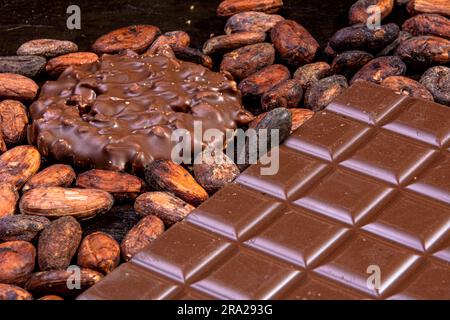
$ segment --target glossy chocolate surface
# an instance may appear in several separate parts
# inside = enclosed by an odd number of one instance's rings
[[[276,176],[260,176],[260,165],[252,165],[232,184],[226,186],[188,216],[185,221],[174,226],[132,260],[81,295],[79,299],[361,299],[450,299],[450,108],[397,95],[392,91],[367,83],[357,83],[322,112],[318,113],[288,139],[280,149],[280,170]],[[379,287],[367,280],[375,270],[381,271]]]

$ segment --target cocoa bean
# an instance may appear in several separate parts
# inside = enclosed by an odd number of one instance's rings
[[[433,95],[435,101],[446,106],[450,106],[450,68],[442,66],[437,66],[429,69],[423,74],[419,82],[426,87],[429,92]]]
[[[10,216],[14,214],[16,210],[16,206],[17,202],[19,199],[19,195],[17,191],[14,186],[9,183],[0,183],[0,218]]]
[[[329,61],[334,59],[338,53],[337,51],[332,48],[329,42],[328,42],[325,47],[323,51],[323,52],[325,56]]]
[[[181,199],[168,192],[148,192],[139,196],[136,200],[134,207],[137,213],[141,216],[155,215],[163,221],[165,225],[170,226],[183,220],[189,213],[195,209],[195,208]]]
[[[157,38],[156,39],[145,53],[150,55],[155,54],[163,47],[167,46],[174,47],[185,47],[183,48],[189,47],[190,43],[190,37],[186,32],[182,31],[170,31],[172,32],[167,32]]]
[[[261,95],[268,90],[278,84],[290,78],[290,73],[288,69],[284,66],[279,64],[275,64],[261,69],[253,74],[247,77],[240,82],[238,86],[243,96],[257,96]]]
[[[46,168],[35,175],[23,186],[22,191],[25,192],[35,188],[54,187],[70,187],[75,179],[76,175],[73,169],[68,165],[59,164],[55,164]]]
[[[419,37],[414,37],[401,43],[397,49],[395,54],[401,58],[405,62],[415,68],[426,68],[433,65],[440,64],[445,64],[450,62],[450,40],[434,36],[417,36]]]
[[[64,299],[58,296],[54,295],[48,295],[44,296],[36,300],[64,300]]]
[[[172,49],[177,59],[198,64],[200,64],[207,68],[212,69],[213,65],[213,60],[208,56],[204,54],[199,50],[193,48],[183,47],[172,47]]]
[[[434,101],[432,94],[420,83],[412,79],[401,76],[391,76],[382,81],[381,85],[387,88],[394,90],[397,94],[409,96],[414,98],[418,98],[430,101]]]
[[[450,39],[450,19],[444,17],[437,14],[422,14],[413,17],[405,21],[405,22],[402,26],[403,31],[410,33],[416,36],[425,35],[431,35],[440,37]]]
[[[56,270],[33,273],[25,285],[25,288],[37,295],[56,295],[66,297],[75,297],[101,280],[103,276],[102,274],[93,270],[82,268],[78,269],[78,272],[75,268],[71,270]]]
[[[44,70],[46,62],[46,58],[35,56],[5,56],[0,58],[0,73],[10,73],[19,74],[31,78],[35,77],[41,73]]]
[[[325,62],[317,62],[315,63],[307,64],[297,69],[294,74],[293,78],[299,81],[303,89],[304,90],[321,79],[326,77],[330,75],[330,65]]]
[[[0,155],[7,151],[7,146],[3,138],[3,136],[0,130]]]
[[[398,36],[397,37],[392,43],[388,45],[375,56],[378,57],[391,55],[393,55],[400,44],[401,43],[413,37],[413,35],[409,33],[404,31],[400,31]]]
[[[305,94],[305,107],[310,109],[315,112],[319,111],[323,109],[327,106],[348,88],[348,84],[346,78],[340,75],[335,75],[320,80],[316,83],[310,86],[307,90]]]
[[[248,11],[256,11],[270,13],[274,13],[278,11],[283,5],[282,0],[223,0],[219,5],[217,9],[217,15],[221,17],[226,17],[231,16],[238,13]]]
[[[450,16],[450,3],[446,0],[412,0],[408,3],[407,8],[408,12],[412,15],[419,13],[430,13],[441,14],[446,16]]]
[[[334,34],[330,40],[330,45],[335,51],[340,52],[351,50],[359,50],[372,52],[380,50],[384,48],[395,40],[400,32],[400,28],[394,23],[388,23],[390,24],[383,25],[379,28],[370,28],[362,24],[355,25],[341,29]]]
[[[145,178],[148,184],[155,190],[171,192],[176,196],[193,205],[196,206],[205,201],[208,197],[207,193],[183,167],[169,160],[156,160],[146,167],[144,171],[145,173]]]
[[[38,151],[35,147],[26,145],[27,146],[18,146],[3,153],[0,157],[0,183],[9,183],[15,186],[16,189],[19,189],[39,170],[41,157]]]
[[[24,43],[18,48],[17,53],[18,56],[24,56],[28,55],[35,56],[42,56],[48,58],[53,58],[53,57],[78,51],[78,46],[74,43],[70,41],[50,39],[36,39]]]
[[[136,254],[147,246],[152,242],[164,232],[164,225],[163,221],[159,218],[153,215],[149,215],[141,219],[127,234],[123,240],[121,246],[121,250],[123,258],[127,261],[129,260]]]
[[[38,247],[38,260],[39,266],[42,271],[47,270],[62,270],[67,268],[76,252],[81,240],[82,232],[80,224],[72,217],[63,217],[54,221],[43,230],[39,238]]]
[[[407,68],[405,64],[399,57],[395,56],[387,56],[385,57],[380,57],[372,60],[357,72],[351,80],[349,84],[352,84],[359,80],[362,80],[372,82],[379,84],[385,79],[390,76],[396,76],[405,75]]]
[[[273,28],[271,32],[271,40],[282,59],[286,61],[290,65],[296,67],[309,63],[313,61],[320,46],[310,33],[302,26],[296,22],[291,20],[284,20],[277,23]]]
[[[374,13],[379,14],[380,19],[384,19],[393,11],[394,5],[394,0],[359,0],[354,4],[352,5],[349,14],[349,18],[350,24],[367,23],[369,19]]]
[[[353,50],[351,51],[346,51],[337,55],[333,61],[331,67],[331,73],[334,74],[344,75],[347,79],[351,79],[352,76],[365,65],[375,58],[374,56],[364,51]]]
[[[288,110],[291,112],[292,120],[291,132],[295,131],[299,128],[308,120],[315,114],[312,110],[300,108],[293,108]]]
[[[76,186],[82,188],[91,189],[89,188],[103,190],[111,193],[117,201],[133,200],[141,193],[144,185],[144,182],[136,176],[126,173],[114,171],[92,169],[79,175],[76,181]]]
[[[27,291],[17,286],[6,284],[1,284],[0,282],[0,300],[33,300],[33,298],[31,294]]]
[[[111,236],[102,232],[95,232],[90,234],[83,239],[78,250],[77,263],[79,266],[87,268],[106,274],[112,272],[118,265],[120,261],[120,246]]]
[[[36,96],[37,92],[39,88],[37,84],[32,80],[24,76],[18,74],[8,73],[0,73],[0,99],[13,99],[23,101],[29,101],[33,100]]]
[[[0,219],[0,241],[26,241],[30,242],[34,240],[37,236],[44,228],[50,224],[50,220],[44,217],[30,216],[21,214],[19,215],[15,215],[4,217]]]
[[[114,202],[113,198],[109,193],[102,190],[94,189],[74,189],[58,187],[46,187],[42,188],[34,188],[24,194],[21,199],[19,204],[19,208],[22,214],[36,215],[51,218],[67,217],[70,216],[79,219],[86,219],[91,218],[96,215],[108,212],[111,208]]]
[[[143,53],[153,42],[160,33],[160,29],[158,27],[150,25],[134,25],[131,26],[120,28],[110,32],[98,38],[94,43],[92,47],[95,52],[100,53],[116,53],[123,50],[128,49],[132,50],[138,53]]]
[[[285,19],[280,15],[268,14],[262,12],[250,11],[238,13],[232,16],[228,19],[226,24],[224,30],[226,34],[230,34],[238,32],[267,32],[271,30],[278,22]]]
[[[22,142],[26,136],[27,126],[29,122],[28,117],[28,112],[25,106],[21,102],[13,100],[5,100],[0,103],[0,128],[3,138],[5,142],[8,146],[12,146],[18,144]]]
[[[272,65],[275,59],[275,51],[272,45],[268,43],[260,43],[243,47],[225,54],[220,66],[220,70],[229,72],[235,79],[240,80],[249,76],[259,70],[267,66]]]
[[[277,108],[293,108],[297,107],[301,100],[303,95],[303,91],[302,86],[300,81],[295,79],[284,81],[276,85],[262,95],[261,100],[261,105],[264,110],[271,110]]]
[[[71,53],[56,57],[48,61],[46,67],[46,71],[49,75],[53,77],[57,77],[67,68],[71,66],[75,66],[92,63],[96,62],[98,60],[98,56],[94,53],[90,52],[74,52],[76,53]]]
[[[209,39],[204,43],[203,48],[203,53],[209,55],[217,52],[222,53],[229,51],[248,45],[264,42],[266,35],[264,32],[239,32],[228,35],[224,35],[213,37]]]
[[[31,243],[23,241],[8,241],[0,244],[0,283],[12,284],[20,286],[24,284],[33,271],[35,267],[36,250]]]

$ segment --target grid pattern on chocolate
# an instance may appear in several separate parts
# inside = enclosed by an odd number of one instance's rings
[[[280,147],[280,172],[274,176],[260,176],[260,165],[253,165],[239,176],[235,184],[228,185],[197,209],[183,222],[176,225],[133,259],[83,294],[80,299],[382,299],[450,299],[450,108],[396,95],[389,90],[366,83],[357,83],[327,108],[313,117]],[[378,270],[381,276],[379,285],[371,280]],[[130,292],[120,294],[116,292],[131,287]]]

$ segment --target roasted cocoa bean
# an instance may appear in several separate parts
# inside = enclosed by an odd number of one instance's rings
[[[330,65],[325,62],[317,62],[315,63],[307,64],[297,69],[294,74],[293,78],[299,81],[303,89],[304,90],[321,79],[326,77],[330,75]]]
[[[285,19],[280,15],[268,14],[262,12],[250,11],[246,11],[234,15],[229,18],[225,26],[224,30],[226,34],[230,34],[238,32],[267,32],[271,30],[278,22]]]
[[[405,41],[413,37],[413,35],[409,33],[404,31],[400,31],[398,36],[393,42],[388,45],[375,56],[377,57],[393,55],[400,44]]]
[[[429,92],[433,95],[435,101],[444,105],[450,106],[450,68],[442,66],[437,66],[429,69],[423,74],[419,82],[426,87]]]
[[[0,133],[0,155],[7,151],[7,146],[3,138],[3,136],[1,132]]]
[[[221,70],[229,72],[235,79],[240,80],[249,76],[259,70],[267,66],[272,65],[275,59],[275,50],[271,44],[267,43],[261,43],[247,46],[235,50],[225,54],[221,63],[220,68]]]
[[[123,240],[121,246],[121,250],[123,258],[127,261],[129,260],[136,254],[147,246],[164,232],[164,225],[163,221],[159,218],[153,215],[149,215],[141,219],[127,234]]]
[[[163,221],[165,225],[170,226],[183,220],[189,213],[195,209],[195,208],[181,199],[168,192],[148,192],[139,196],[136,200],[134,207],[137,213],[141,216],[155,215]]]
[[[150,25],[132,25],[134,26],[123,27],[110,32],[98,38],[94,43],[92,47],[95,52],[100,53],[117,53],[123,50],[129,49],[142,54],[153,42],[156,38],[161,33],[158,27]]]
[[[300,108],[293,108],[288,110],[291,112],[292,120],[291,132],[295,131],[314,115],[314,113],[312,110]]]
[[[350,24],[367,23],[374,13],[379,14],[380,19],[384,19],[393,11],[394,5],[394,0],[359,0],[351,6],[349,14],[349,18]]]
[[[30,216],[21,214],[19,215],[15,215],[4,217],[0,219],[0,241],[26,241],[30,242],[34,240],[37,236],[44,228],[50,224],[50,220],[44,217]]]
[[[169,160],[156,160],[146,167],[144,171],[145,173],[145,178],[148,184],[155,190],[171,192],[176,196],[193,205],[196,206],[205,201],[208,197],[207,193],[183,167]]]
[[[210,38],[204,43],[203,48],[203,53],[208,55],[215,53],[222,53],[226,52],[245,46],[258,43],[265,42],[266,34],[262,32],[239,32],[228,35],[222,35]]]
[[[53,57],[78,51],[78,46],[74,43],[70,41],[50,39],[36,39],[24,43],[18,48],[17,53],[18,56],[28,56],[26,55],[35,56],[40,56],[48,58],[53,58]]]
[[[444,17],[436,14],[422,14],[413,17],[405,21],[405,22],[402,26],[403,31],[410,33],[416,36],[425,35],[430,35],[450,39],[450,19]]]
[[[40,155],[38,151],[35,147],[27,145],[25,146],[18,146],[3,153],[0,157],[0,183],[9,183],[15,186],[16,189],[20,189],[38,170],[40,166]]]
[[[14,214],[16,210],[16,206],[17,202],[19,199],[19,195],[17,191],[13,185],[9,183],[0,183],[0,218],[10,216]]]
[[[426,68],[433,65],[440,64],[445,64],[450,62],[450,40],[434,36],[417,36],[419,37],[414,37],[401,43],[397,49],[395,54],[408,64],[416,68]]]
[[[302,86],[300,81],[295,79],[284,81],[276,85],[262,95],[261,100],[261,105],[264,110],[271,110],[277,108],[294,108],[298,106],[301,100],[303,95],[303,91]]]
[[[305,107],[310,109],[315,112],[319,111],[323,109],[341,94],[342,94],[344,90],[348,88],[348,84],[346,78],[340,75],[335,75],[320,80],[316,83],[310,86],[307,90],[305,94],[305,102],[304,100]]]
[[[198,64],[200,64],[207,68],[212,69],[213,65],[213,60],[209,56],[202,53],[201,51],[194,48],[184,47],[172,47],[172,49],[177,59]]]
[[[31,294],[27,291],[17,286],[6,284],[1,284],[0,282],[0,300],[33,300],[33,298]]]
[[[74,52],[76,53],[71,53],[56,57],[48,61],[46,67],[45,66],[46,71],[49,75],[53,77],[57,77],[67,68],[71,66],[75,66],[92,63],[96,62],[98,60],[98,56],[94,53],[90,52]]]
[[[141,193],[144,186],[144,182],[136,176],[126,173],[114,171],[92,169],[79,175],[76,181],[76,186],[81,188],[92,189],[98,189],[106,191],[112,194],[116,200],[120,201],[133,200]]]
[[[355,25],[341,29],[334,34],[330,40],[330,45],[335,51],[341,52],[351,50],[356,50],[369,51],[369,52],[381,50],[396,39],[399,33],[400,29],[395,23],[388,23],[390,24],[383,25],[379,28],[370,28],[363,24]]]
[[[64,300],[64,299],[58,296],[54,295],[48,295],[44,296],[36,300]]]
[[[412,15],[419,13],[430,13],[441,14],[446,16],[450,16],[450,3],[446,0],[412,0],[408,3],[407,8],[408,12]]]
[[[46,168],[35,175],[23,186],[22,191],[25,192],[35,188],[54,187],[70,187],[75,179],[76,175],[75,171],[68,165],[59,164],[55,164]]]
[[[263,94],[276,85],[290,78],[290,73],[288,69],[284,66],[279,64],[268,66],[262,69],[247,77],[240,82],[238,86],[243,96],[258,96]]]
[[[103,276],[101,273],[86,268],[74,269],[70,270],[56,270],[33,273],[25,285],[25,288],[37,295],[56,295],[66,297],[75,297],[101,280]],[[79,286],[75,286],[75,284],[79,284]],[[70,286],[67,284],[73,284]]]
[[[185,47],[183,48],[189,47],[190,43],[190,38],[188,34],[183,31],[170,31],[172,32],[167,32],[157,38],[156,39],[145,53],[146,54],[156,54],[161,48],[166,46],[173,47]]]
[[[346,51],[337,55],[333,61],[331,67],[331,73],[334,74],[344,75],[347,79],[351,79],[355,73],[372,60],[374,59],[374,56],[364,51],[353,50],[351,51]]]
[[[296,22],[291,20],[284,20],[277,23],[273,28],[271,32],[271,40],[282,59],[286,61],[290,65],[296,67],[309,63],[313,61],[320,46],[310,33],[302,26]]]
[[[5,56],[0,58],[0,73],[10,73],[19,74],[31,78],[35,77],[41,73],[44,70],[46,62],[47,62],[45,58],[37,56]]]
[[[283,5],[282,0],[223,0],[219,5],[217,9],[217,15],[221,17],[227,17],[241,12],[252,11],[256,11],[270,13],[274,13],[278,11]]]
[[[329,42],[328,42],[325,47],[323,51],[324,54],[328,61],[332,61],[336,56],[338,53],[337,51],[332,48]]]
[[[406,77],[400,76],[391,76],[382,81],[381,85],[387,88],[394,90],[397,94],[404,95],[416,98],[418,98],[430,101],[434,101],[432,94],[420,83],[412,79]]]
[[[0,244],[0,283],[12,284],[20,286],[24,284],[33,271],[35,267],[36,251],[34,247],[31,243],[23,241],[11,241]]]
[[[67,217],[70,216],[79,219],[86,219],[91,218],[96,215],[108,212],[111,208],[114,202],[113,197],[106,191],[95,189],[74,189],[58,187],[45,187],[43,188],[34,188],[24,194],[21,199],[19,204],[19,208],[22,214],[36,215],[51,218]]]
[[[4,140],[8,146],[12,146],[18,144],[22,142],[26,136],[27,126],[29,122],[28,117],[28,112],[25,106],[21,102],[13,100],[5,100],[0,103],[0,129]]]
[[[395,56],[387,56],[385,57],[380,57],[372,60],[357,72],[351,80],[349,84],[352,84],[359,80],[362,80],[372,82],[379,84],[385,79],[390,76],[400,76],[405,74],[407,69],[405,64],[399,57]]]
[[[43,230],[39,238],[38,247],[38,260],[39,266],[41,271],[52,270],[62,270],[67,268],[76,252],[81,240],[82,232],[80,224],[72,217],[63,217],[54,221]]]
[[[32,80],[24,76],[18,74],[8,73],[0,73],[0,99],[11,99],[23,101],[29,101],[33,100],[36,96],[37,92],[39,88],[37,84]]]
[[[95,232],[90,234],[83,239],[78,250],[77,263],[79,266],[87,268],[106,274],[112,272],[118,265],[120,261],[120,245],[108,234],[101,232]]]

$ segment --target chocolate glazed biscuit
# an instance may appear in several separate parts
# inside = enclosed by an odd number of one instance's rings
[[[172,148],[176,143],[171,140],[171,135],[175,129],[187,129],[191,134],[192,144],[203,142],[194,139],[194,121],[201,121],[203,130],[214,128],[223,132],[227,129],[235,129],[251,120],[251,116],[243,108],[240,95],[234,81],[230,81],[225,75],[213,72],[199,65],[163,56],[138,56],[104,55],[97,63],[68,68],[57,81],[49,81],[42,88],[39,99],[31,105],[30,109],[33,121],[28,133],[30,142],[36,145],[43,155],[54,157],[57,161],[68,161],[77,166],[105,169],[138,171],[155,159],[170,159]]]

